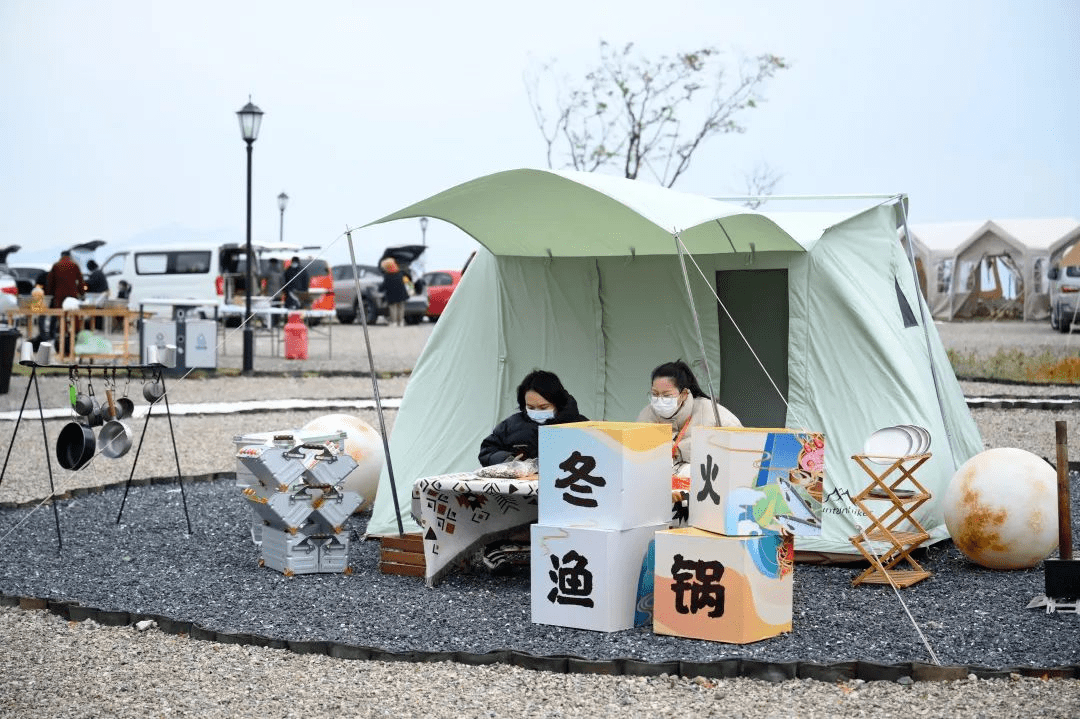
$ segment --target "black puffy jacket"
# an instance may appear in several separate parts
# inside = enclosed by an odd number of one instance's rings
[[[519,454],[523,454],[525,458],[536,458],[538,450],[538,430],[540,425],[529,418],[525,411],[521,410],[500,422],[482,442],[479,454],[479,460],[482,466],[488,466],[509,461]],[[567,405],[545,424],[561,424],[588,420],[578,412],[576,400],[570,395]],[[524,450],[514,445],[525,445]]]

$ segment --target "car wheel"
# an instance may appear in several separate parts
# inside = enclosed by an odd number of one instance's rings
[[[356,319],[357,315],[355,309],[351,311],[338,310],[336,314],[339,322],[343,324],[352,324]]]
[[[1058,325],[1057,327],[1058,331],[1064,334],[1069,334],[1071,331],[1071,324],[1072,316],[1068,315],[1058,314]]]
[[[1059,323],[1058,316],[1056,310],[1052,308],[1050,316],[1050,325],[1052,330],[1059,330]]]
[[[423,315],[410,315],[404,317],[405,324],[410,325],[416,325],[420,323],[423,318]]]
[[[366,296],[363,301],[367,324],[372,325],[376,324],[378,319],[378,311],[374,302]]]

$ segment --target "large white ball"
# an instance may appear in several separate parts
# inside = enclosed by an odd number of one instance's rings
[[[943,499],[944,520],[959,551],[978,564],[993,569],[1016,569],[1033,567],[1048,556],[1057,546],[1056,472],[1048,463],[1032,453],[1017,448],[997,448],[979,453],[963,464],[953,476]]]
[[[384,462],[384,451],[381,437],[378,432],[360,418],[344,414],[332,414],[320,417],[306,424],[302,429],[306,431],[323,432],[346,432],[345,452],[355,460],[358,466],[345,478],[342,485],[344,490],[356,492],[364,499],[359,509],[365,509],[373,503],[378,487],[379,476]]]

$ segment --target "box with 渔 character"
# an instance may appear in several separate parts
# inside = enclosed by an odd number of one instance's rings
[[[613,529],[622,529],[671,522],[671,433],[669,425],[619,422],[580,422],[541,427],[539,433],[538,521],[542,524]]]
[[[653,565],[650,546],[657,531],[669,526],[663,523],[621,530],[553,526],[534,523],[531,528],[531,622],[607,632],[628,629],[651,622]]]
[[[655,556],[653,629],[655,633],[739,644],[759,641],[791,630],[793,593],[793,537],[769,534],[752,537],[729,537],[691,528],[660,531],[656,535]]]
[[[823,434],[785,429],[728,428],[696,427],[692,435],[691,458],[692,469],[689,496],[689,525],[712,532],[732,536],[751,536],[785,531],[796,536],[820,535],[821,531],[821,507],[824,472],[825,443]]]

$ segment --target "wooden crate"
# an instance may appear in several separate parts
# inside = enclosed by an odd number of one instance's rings
[[[426,566],[422,538],[420,533],[407,534],[402,537],[396,536],[386,536],[381,538],[380,569],[381,573],[409,576],[424,577]]]

